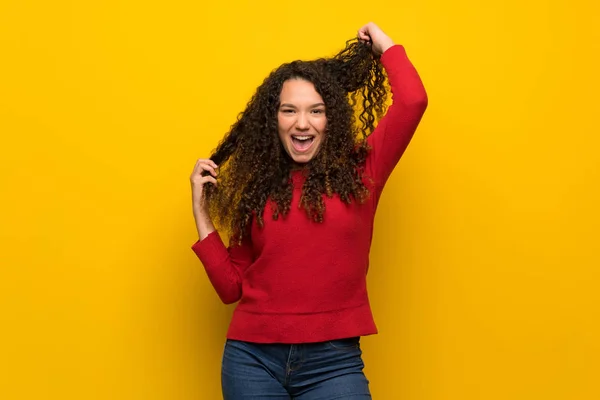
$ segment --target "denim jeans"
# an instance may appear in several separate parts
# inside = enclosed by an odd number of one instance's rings
[[[358,400],[371,399],[368,381],[363,372],[364,365],[360,345],[360,337],[315,343],[299,344],[261,344],[232,340],[227,340],[223,354],[222,373],[222,389],[224,400],[268,399],[329,400],[337,399]]]

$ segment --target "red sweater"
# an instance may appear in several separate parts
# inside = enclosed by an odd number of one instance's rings
[[[366,282],[375,211],[385,183],[410,141],[427,106],[427,95],[418,74],[407,57],[403,45],[394,45],[380,57],[391,86],[393,102],[373,133],[367,138],[372,148],[367,158],[365,174],[374,180],[368,186],[372,194],[365,203],[347,205],[336,196],[324,199],[326,207],[323,224],[310,221],[303,209],[298,207],[303,178],[300,173],[293,173],[294,190],[290,211],[286,218],[272,219],[271,207],[267,204],[264,214],[264,229],[253,223],[250,236],[239,246],[225,247],[217,231],[191,246],[201,261],[213,286],[224,303],[238,302],[226,337],[232,339],[261,343],[302,343],[322,341],[377,333],[368,298]]]

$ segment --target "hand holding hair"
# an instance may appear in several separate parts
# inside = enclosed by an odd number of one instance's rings
[[[377,25],[372,22],[368,23],[358,30],[358,38],[359,40],[367,42],[371,44],[373,53],[378,56],[382,55],[386,50],[394,45],[393,40],[382,31]]]

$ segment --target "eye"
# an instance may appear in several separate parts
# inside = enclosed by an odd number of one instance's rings
[[[290,114],[294,112],[294,110],[292,109],[282,109],[281,112],[285,114]]]
[[[322,114],[326,111],[323,109],[315,109],[311,111],[313,112],[311,113],[316,114]]]

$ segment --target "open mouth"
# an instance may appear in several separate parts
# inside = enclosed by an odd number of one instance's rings
[[[292,144],[295,150],[299,152],[305,152],[310,149],[313,143],[315,138],[314,136],[306,135],[300,136],[302,135],[292,135]]]

